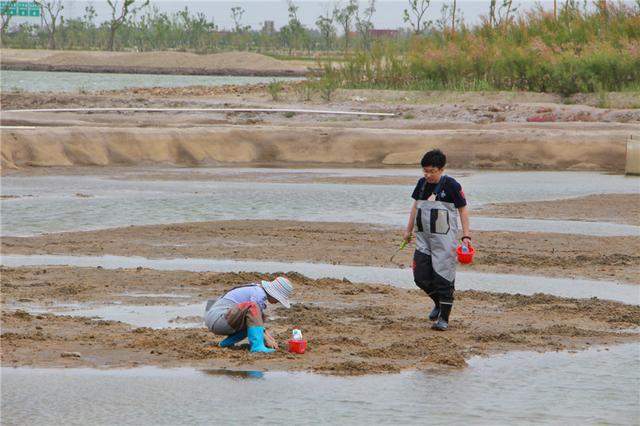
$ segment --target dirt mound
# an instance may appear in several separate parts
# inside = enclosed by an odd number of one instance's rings
[[[63,52],[41,59],[38,62],[56,65],[79,64],[101,66],[127,66],[146,67],[175,68],[178,63],[182,67],[217,69],[222,68],[248,68],[281,70],[290,68],[286,63],[264,55],[248,52],[231,52],[203,55],[181,52],[144,52],[140,53],[118,52]]]
[[[188,128],[109,128],[85,127],[21,129],[2,130],[2,167],[39,166],[138,165],[144,164],[215,165],[222,163],[299,164],[354,164],[374,166],[389,165],[412,165],[426,150],[438,145],[448,153],[451,167],[466,168],[591,170],[623,171],[625,162],[626,142],[624,134],[617,132],[574,132],[570,134],[548,130],[540,130],[534,135],[529,131],[477,131],[469,130],[417,131],[377,129],[337,129],[306,127],[293,132],[287,126],[262,126],[240,128],[231,126],[221,126],[213,128],[200,127]]]
[[[274,75],[287,74],[303,74],[308,71],[307,66],[298,62],[281,61],[265,55],[249,52],[228,52],[212,54],[198,54],[183,52],[162,51],[156,52],[119,52],[87,51],[33,52],[24,50],[4,49],[2,53],[2,68],[7,69],[20,69],[101,72],[140,72],[178,74],[218,74],[263,75],[270,73]]]

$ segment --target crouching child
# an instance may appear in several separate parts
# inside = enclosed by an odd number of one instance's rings
[[[210,331],[217,335],[229,336],[220,342],[219,347],[230,347],[246,338],[249,340],[251,352],[272,352],[279,348],[277,343],[270,333],[265,329],[265,316],[264,311],[269,303],[273,304],[280,303],[286,308],[290,307],[289,298],[293,291],[293,287],[290,281],[284,277],[279,277],[272,281],[262,281],[258,283],[252,283],[233,288],[215,301],[209,300],[206,305],[204,320],[206,325]]]

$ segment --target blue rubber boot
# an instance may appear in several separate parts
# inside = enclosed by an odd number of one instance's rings
[[[251,347],[250,352],[259,352],[270,353],[276,350],[265,346],[264,341],[264,326],[250,326],[247,330],[248,338]]]
[[[219,346],[224,348],[232,346],[241,341],[245,338],[247,337],[247,331],[245,330],[241,330],[229,336],[223,340],[219,343]]]

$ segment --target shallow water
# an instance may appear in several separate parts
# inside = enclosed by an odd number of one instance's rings
[[[110,179],[106,177],[48,176],[43,177],[8,177],[2,179],[1,194],[21,197],[2,200],[1,235],[24,236],[34,234],[138,225],[238,219],[268,219],[367,223],[398,226],[404,225],[411,203],[410,197],[413,185],[360,185],[334,184],[186,181],[134,181]],[[473,209],[483,203],[544,200],[579,196],[597,193],[640,193],[640,179],[594,173],[547,172],[463,172],[460,179]],[[472,217],[471,224],[474,230],[508,230],[569,233],[592,235],[640,235],[640,227],[613,223]],[[356,171],[314,170],[336,176],[355,175]],[[380,176],[380,171],[356,170],[359,176]],[[273,173],[302,173],[300,170],[273,169]],[[407,171],[402,169],[398,174],[406,175]],[[198,169],[175,169],[185,171]],[[224,169],[228,173],[234,169]]]
[[[66,316],[96,318],[102,320],[118,321],[129,324],[135,327],[147,327],[156,329],[167,328],[191,328],[203,326],[203,317],[205,309],[205,301],[204,303],[177,305],[117,305],[119,304],[93,306],[85,304],[59,304],[52,306],[45,306],[22,303],[15,303],[7,306],[12,310],[23,310],[33,314],[48,313]]]
[[[218,86],[230,84],[237,85],[267,83],[276,80],[280,81],[297,80],[302,78],[274,77],[205,76],[183,75],[97,73],[65,72],[27,71],[16,71],[2,70],[0,74],[2,83],[1,87],[3,92],[19,89],[28,92],[40,92],[45,91],[66,92],[112,90],[118,90],[130,87],[182,87],[198,85],[211,86]]]
[[[317,263],[253,261],[187,258],[179,259],[149,259],[141,257],[106,256],[10,255],[3,255],[0,259],[0,264],[10,267],[46,265],[65,265],[85,267],[95,267],[100,266],[109,269],[141,267],[160,270],[180,270],[200,272],[230,272],[249,271],[263,273],[298,272],[311,278],[345,278],[353,282],[382,283],[405,288],[414,288],[411,269],[321,264]],[[640,286],[613,282],[576,279],[567,279],[519,275],[482,273],[459,270],[456,276],[456,290],[470,289],[493,292],[530,295],[536,293],[544,293],[562,297],[581,298],[589,298],[594,297],[631,304],[640,304]]]
[[[347,378],[322,376],[304,373],[244,372],[225,374],[219,370],[168,369],[146,368],[119,370],[1,368],[3,425],[37,424],[165,424],[169,425],[246,423],[275,424],[291,423],[302,424],[593,424],[637,424],[640,420],[640,357],[637,343],[572,353],[544,353],[518,352],[496,357],[471,359],[469,369],[444,373],[433,371]]]

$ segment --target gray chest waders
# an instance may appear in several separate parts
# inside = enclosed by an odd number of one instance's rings
[[[436,315],[447,322],[453,300],[454,286],[457,261],[456,253],[458,232],[458,212],[453,203],[439,201],[417,200],[417,212],[414,227],[416,231],[416,251],[414,255],[414,279],[416,284],[432,298],[436,306],[430,317]],[[437,195],[441,185],[439,182],[435,192]]]
[[[457,246],[458,224],[458,212],[453,203],[438,201],[419,200],[417,204],[417,210],[415,227],[416,231],[416,251],[431,256],[431,260],[433,271],[448,282],[454,283],[457,261],[456,250]]]

